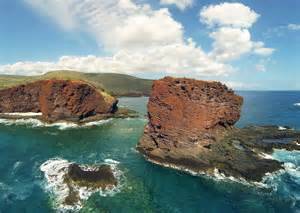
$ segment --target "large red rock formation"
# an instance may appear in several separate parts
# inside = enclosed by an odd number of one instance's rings
[[[6,89],[0,91],[0,113],[25,112],[42,112],[44,119],[48,121],[65,120],[78,121],[93,115],[102,114],[114,113],[116,109],[117,100],[114,98],[102,92],[97,91],[95,88],[81,81],[57,80],[45,80]]]
[[[218,82],[201,81],[192,79],[167,77],[160,80],[154,81],[150,98],[148,104],[148,124],[145,128],[144,133],[136,148],[150,161],[164,166],[201,173],[212,175],[220,172],[226,175],[253,181],[260,181],[266,172],[272,172],[282,168],[280,162],[268,159],[263,159],[260,152],[272,152],[273,148],[300,149],[294,139],[300,136],[300,132],[289,130],[283,131],[274,126],[262,127],[250,127],[239,129],[233,126],[239,119],[243,101],[242,97],[238,96],[224,85]],[[283,138],[288,138],[292,143],[277,143],[277,141]],[[268,139],[273,142],[264,143],[264,139]]]
[[[181,146],[187,143],[194,143],[206,137],[207,133],[225,129],[231,126],[239,120],[241,107],[243,100],[240,96],[235,95],[233,91],[228,89],[226,86],[218,82],[212,82],[181,78],[182,79],[176,79],[169,77],[160,80],[154,81],[151,94],[148,105],[149,124],[146,129],[148,134],[155,138],[159,138],[158,147]]]

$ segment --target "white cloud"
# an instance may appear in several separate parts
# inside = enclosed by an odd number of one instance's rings
[[[146,15],[142,14],[131,16],[126,19],[122,25],[115,27],[107,36],[109,37],[106,39],[106,45],[115,49],[133,49],[145,48],[145,46],[151,46],[166,45],[183,42],[183,29],[182,25],[174,20],[167,9],[160,9],[160,10],[153,12],[151,16]]]
[[[163,5],[169,5],[173,4],[177,6],[180,10],[184,10],[188,7],[191,7],[193,4],[193,0],[160,0],[160,3]]]
[[[243,29],[227,27],[223,27],[219,29],[218,29],[210,34],[210,37],[214,39],[213,46],[213,50],[211,54],[215,58],[219,61],[228,61],[232,60],[237,59],[242,55],[251,51],[252,47],[251,37],[250,33],[247,29]]]
[[[172,18],[168,9],[162,9],[154,10],[147,4],[136,4],[130,0],[66,0],[62,1],[58,0],[24,0],[40,13],[48,16],[66,30],[79,30],[88,32],[98,41],[99,45],[103,46],[109,51],[116,51],[120,49],[141,48],[146,48],[144,46],[172,44],[178,42],[183,42],[183,26]]]
[[[233,81],[227,81],[223,82],[226,86],[232,89],[243,89],[250,88],[249,85],[246,84],[241,82]]]
[[[267,56],[273,53],[274,49],[265,47],[263,42],[256,42],[251,40],[251,35],[249,29],[256,21],[260,15],[259,15],[248,7],[240,3],[222,3],[217,5],[211,5],[203,8],[200,12],[200,21],[208,25],[212,30],[210,36],[213,40],[213,49],[210,55],[219,61],[223,62],[238,59],[244,54],[251,53],[262,56]]]
[[[93,72],[122,72],[131,74],[135,73],[154,72],[170,73],[174,75],[182,75],[192,73],[196,76],[219,75],[226,75],[232,70],[231,66],[214,60],[190,39],[184,39],[184,29],[181,23],[175,20],[167,8],[157,9],[153,9],[150,5],[143,3],[138,4],[131,0],[66,0],[62,1],[58,0],[24,0],[40,13],[49,17],[65,30],[76,31],[78,30],[88,32],[106,50],[112,55],[109,57],[99,57],[95,56],[85,57],[62,57],[56,62],[49,63],[45,62],[41,62],[35,63],[31,62],[8,65],[0,67],[0,72],[5,72],[9,71],[13,73],[18,72],[23,66],[30,72],[36,72],[37,68],[42,68],[44,71],[56,69],[72,69]],[[190,0],[172,1],[180,7],[188,6],[193,2]],[[65,13],[61,16],[61,12]]]
[[[44,0],[23,0],[42,15],[49,17],[65,30],[73,32],[83,31],[91,35],[110,55],[106,57],[92,56],[81,57],[73,56],[64,56],[53,62],[19,62],[14,64],[0,65],[0,73],[11,74],[24,74],[28,75],[45,73],[50,70],[63,69],[77,70],[87,72],[115,72],[131,74],[141,74],[147,72],[154,72],[182,76],[186,75],[197,76],[214,76],[227,75],[232,72],[233,68],[225,62],[237,59],[242,55],[251,52],[261,55],[266,55],[272,52],[270,48],[266,48],[262,42],[253,42],[248,28],[255,22],[259,15],[246,6],[236,3],[227,3],[205,7],[201,12],[201,18],[207,25],[215,27],[210,35],[214,39],[213,50],[209,53],[204,52],[191,38],[185,39],[184,34],[184,27],[172,17],[168,9],[153,9],[150,5],[143,3],[136,3],[132,0]],[[176,4],[180,9],[192,5],[192,0],[162,0],[162,1]],[[231,8],[232,17],[226,10]],[[221,13],[216,14],[215,10]]]
[[[294,30],[295,31],[300,30],[300,24],[290,24],[286,27],[290,30]]]
[[[264,43],[262,42],[252,42],[253,44],[253,50],[255,54],[263,56],[268,56],[272,54],[275,50],[276,49],[270,48],[268,48],[264,47]]]
[[[216,62],[207,56],[200,48],[196,47],[194,43],[190,42],[187,44],[180,44],[168,45],[158,48],[154,47],[146,50],[142,53],[140,52],[124,50],[120,51],[111,57],[104,57],[90,56],[84,57],[68,56],[64,56],[55,62],[20,62],[13,64],[4,65],[0,66],[0,73],[7,74],[21,74],[32,75],[41,74],[51,70],[67,69],[68,70],[76,70],[86,72],[110,72],[131,74],[156,73],[165,75],[170,74],[177,76],[216,76],[225,75],[231,72],[232,68],[231,66]]]
[[[226,26],[242,28],[250,28],[256,21],[259,17],[259,15],[250,8],[246,6],[241,3],[229,3],[225,2],[217,5],[211,5],[203,8],[200,12],[200,20],[204,23],[212,27],[215,26]]]
[[[256,67],[256,71],[261,72],[266,72],[266,68],[264,64],[258,64],[254,67]]]

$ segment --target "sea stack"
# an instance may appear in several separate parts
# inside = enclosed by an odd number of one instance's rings
[[[227,176],[231,176],[252,181],[257,181],[261,180],[265,173],[275,171],[282,168],[281,163],[274,160],[261,157],[261,152],[271,152],[273,147],[280,148],[298,149],[295,141],[299,134],[290,130],[283,131],[284,133],[274,126],[257,128],[255,127],[240,129],[233,126],[239,120],[243,101],[243,98],[237,95],[230,89],[218,82],[210,81],[202,81],[193,79],[165,77],[164,79],[154,81],[150,98],[148,104],[148,117],[149,121],[144,131],[144,133],[136,148],[150,161],[165,166],[197,173],[213,175],[217,172],[220,172]],[[271,142],[267,144],[262,141],[267,138],[272,139],[288,138],[289,136],[292,142],[280,145],[275,141]]]
[[[79,121],[89,117],[101,114],[113,114],[117,109],[117,100],[103,91],[99,91],[92,86],[82,81],[60,80],[43,80],[2,90],[0,90],[0,113],[12,113],[35,112],[41,112],[43,120],[50,122],[61,120],[72,121]]]

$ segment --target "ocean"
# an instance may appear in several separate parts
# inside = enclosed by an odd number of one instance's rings
[[[0,118],[0,213],[39,212],[60,212],[65,209],[58,207],[57,201],[59,196],[47,182],[41,169],[42,163],[56,160],[90,164],[108,162],[114,162],[119,173],[119,184],[117,190],[105,193],[93,193],[84,203],[79,212],[126,212],[130,213],[153,212],[187,213],[192,212],[219,213],[240,212],[244,213],[263,212],[269,213],[300,212],[300,152],[275,151],[273,157],[283,162],[286,170],[268,176],[264,181],[256,186],[244,184],[222,178],[218,179],[204,176],[194,176],[178,171],[158,166],[148,162],[134,149],[143,132],[144,125],[147,123],[146,112],[147,98],[120,98],[120,105],[128,107],[139,112],[139,118],[121,119],[112,119],[102,122],[93,123],[82,127],[61,123],[54,126],[46,126],[42,123],[32,119],[23,119],[13,122]],[[300,130],[300,103],[300,92],[289,91],[283,92],[248,92],[237,92],[244,97],[244,105],[242,111],[242,116],[237,126],[242,127],[248,125],[265,125],[272,124],[280,126],[288,126]]]

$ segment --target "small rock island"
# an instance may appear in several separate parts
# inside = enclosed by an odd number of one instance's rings
[[[82,206],[85,200],[87,200],[92,194],[96,192],[104,193],[110,193],[115,190],[119,183],[116,165],[110,164],[89,165],[83,164],[79,164],[62,159],[56,158],[58,159],[51,159],[43,163],[40,167],[41,171],[44,173],[49,189],[54,193],[56,202],[56,207],[62,210],[79,210]]]
[[[76,122],[85,122],[104,119],[114,116],[117,117],[127,116],[130,111],[122,110],[118,110],[117,104],[118,100],[104,91],[100,91],[91,85],[82,81],[76,80],[60,80],[52,79],[50,80],[42,80],[5,89],[0,90],[0,113],[4,114],[2,117],[9,113],[25,113],[30,112],[42,114],[40,119],[47,122],[65,121]],[[15,117],[11,116],[7,115],[9,117]]]
[[[291,129],[281,129],[276,126],[251,126],[243,128],[237,128],[233,125],[239,120],[243,99],[225,86],[218,82],[194,80],[193,79],[165,77],[164,79],[154,81],[150,98],[148,104],[148,124],[145,128],[143,135],[137,146],[137,150],[143,154],[147,160],[157,164],[198,174],[203,174],[214,175],[216,172],[239,179],[247,180],[252,182],[261,181],[264,175],[278,170],[282,168],[282,164],[275,160],[266,158],[266,153],[272,153],[274,148],[293,150],[300,150],[299,141],[300,133]]]

